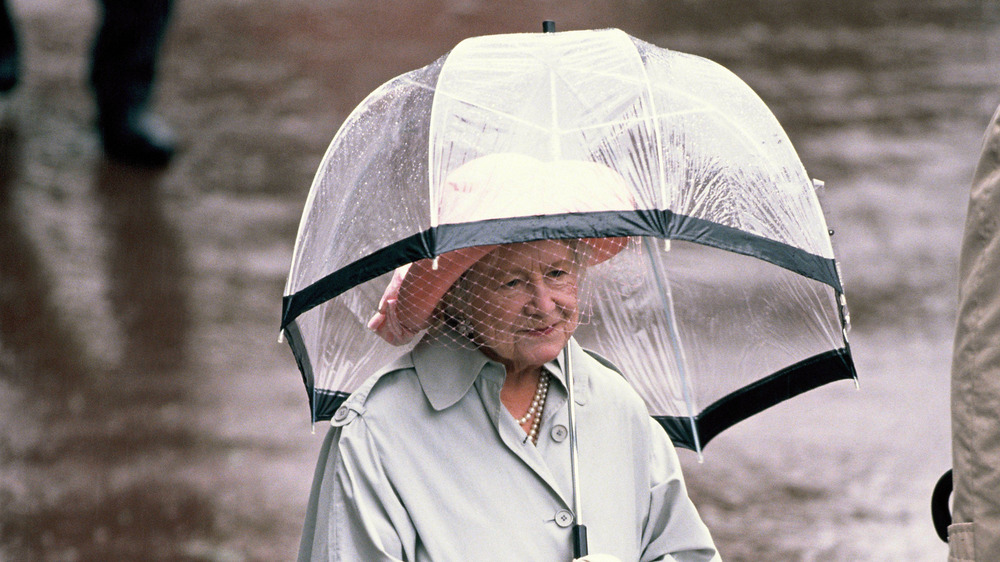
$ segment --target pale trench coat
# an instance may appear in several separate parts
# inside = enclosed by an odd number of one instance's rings
[[[389,561],[569,561],[572,557],[570,534],[574,520],[565,386],[560,362],[550,362],[546,367],[553,376],[536,447],[498,399],[505,369],[476,350],[450,344],[420,345],[371,379],[339,409],[320,454],[302,538],[299,560]],[[709,533],[688,497],[675,450],[663,430],[650,418],[640,398],[619,374],[609,369],[571,340],[578,424],[582,505],[592,553],[614,554],[624,562],[663,560],[706,561],[719,559]]]
[[[959,307],[952,368],[953,474],[954,487],[952,524],[948,530],[951,561],[1000,562],[1000,107],[985,134],[981,157],[973,180],[960,262]]]

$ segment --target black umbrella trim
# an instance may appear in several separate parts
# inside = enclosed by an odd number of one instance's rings
[[[739,422],[793,397],[818,387],[838,380],[857,379],[855,367],[848,348],[842,348],[819,354],[790,366],[730,394],[716,401],[695,416],[699,442],[702,448],[713,438],[723,431]],[[676,446],[693,450],[697,450],[690,417],[685,416],[653,416],[664,428]]]
[[[281,328],[285,329],[301,314],[361,284],[413,261],[428,259],[458,249],[475,246],[534,241],[535,240],[639,236],[688,241],[761,259],[833,287],[839,293],[843,292],[835,261],[787,244],[706,220],[677,214],[667,210],[640,210],[636,211],[612,211],[495,219],[468,223],[441,225],[393,243],[347,265],[293,294],[284,296]]]
[[[302,337],[297,324],[293,322],[286,327],[286,337],[303,379],[309,401],[310,411],[315,413],[318,409],[318,405],[314,403],[314,394],[315,380],[308,352],[304,345]]]
[[[346,400],[350,394],[339,391],[334,391],[317,389],[315,393],[315,407],[313,410],[313,422],[330,420],[336,411]],[[311,396],[310,401],[313,406],[313,399]]]
[[[711,439],[726,429],[773,406],[798,395],[835,381],[858,378],[848,347],[822,353],[797,363],[736,391],[716,401],[694,417],[698,432],[698,442],[703,449]],[[686,416],[652,416],[665,429],[675,446],[697,451],[690,418]],[[313,409],[313,422],[331,420],[336,411],[350,394],[342,392],[317,389],[314,396],[310,391],[310,405]]]

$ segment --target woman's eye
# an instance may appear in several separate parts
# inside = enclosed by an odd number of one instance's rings
[[[554,269],[556,270],[552,270],[547,274],[551,278],[555,278],[557,279],[566,275],[568,275],[568,272],[564,270],[560,269]]]
[[[519,286],[521,282],[521,280],[516,278],[505,281],[502,285],[505,288],[515,288]]]

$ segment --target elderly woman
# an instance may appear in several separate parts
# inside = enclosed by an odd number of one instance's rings
[[[571,529],[575,521],[568,434],[567,387],[564,350],[568,350],[572,371],[580,461],[579,480],[584,497],[589,546],[593,560],[651,561],[656,560],[703,561],[719,559],[710,536],[687,495],[676,452],[664,431],[652,420],[640,398],[610,363],[580,348],[572,337],[580,322],[579,289],[588,268],[609,258],[624,247],[621,239],[549,240],[466,249],[442,255],[436,264],[425,260],[398,271],[369,327],[393,343],[427,330],[414,349],[378,372],[349,397],[337,414],[321,451],[301,545],[300,560],[556,561],[572,559]]]

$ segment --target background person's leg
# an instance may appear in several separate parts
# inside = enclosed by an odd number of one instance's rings
[[[94,44],[91,80],[95,93],[98,112],[98,127],[107,156],[111,159],[139,166],[162,166],[168,162],[174,151],[173,135],[169,128],[150,113],[147,106],[151,98],[156,72],[156,62],[171,10],[172,0],[102,0],[103,20]]]
[[[19,63],[16,32],[12,22],[6,0],[0,0],[0,93],[11,91],[16,86],[19,76]]]

